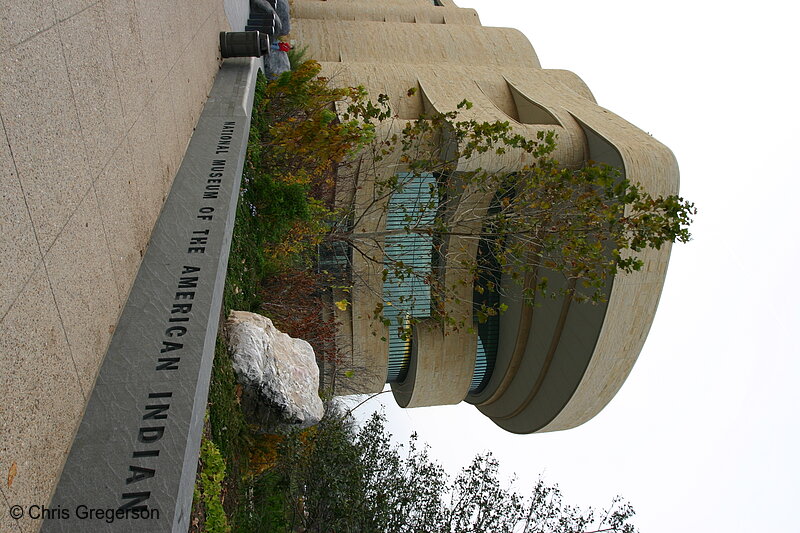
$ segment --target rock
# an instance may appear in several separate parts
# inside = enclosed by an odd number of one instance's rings
[[[286,52],[278,51],[272,51],[265,59],[265,68],[268,74],[268,79],[273,79],[277,77],[282,73],[290,70],[291,68],[290,62]]]
[[[251,0],[251,9],[257,9],[263,12],[274,15],[275,21],[275,37],[281,36],[286,34],[289,32],[283,30],[282,20],[270,3],[265,0]]]
[[[318,423],[324,414],[324,406],[318,395],[319,371],[313,350],[309,343],[301,339],[295,339],[275,328],[271,320],[255,313],[232,311],[225,326],[228,348],[239,383],[243,385],[242,405],[246,415],[267,432],[277,417],[279,423],[298,425],[305,427]]]
[[[288,35],[291,31],[291,24],[289,12],[289,5],[288,0],[277,0],[275,11],[276,11],[281,23],[283,33],[280,35]]]
[[[257,9],[269,13],[275,13],[277,17],[276,28],[276,36],[288,35],[291,30],[291,26],[288,0],[251,0],[251,9]]]

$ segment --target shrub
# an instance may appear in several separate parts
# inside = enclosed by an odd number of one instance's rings
[[[225,478],[225,463],[216,445],[209,439],[203,439],[200,452],[201,470],[196,483],[194,494],[195,502],[202,502],[205,512],[205,524],[204,531],[211,533],[230,533],[231,529],[228,523],[227,517],[222,505],[222,483]]]

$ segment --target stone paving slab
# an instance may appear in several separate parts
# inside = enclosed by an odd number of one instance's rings
[[[219,66],[218,32],[232,29],[225,12],[240,13],[247,9],[247,0],[7,0],[0,0],[0,283],[0,491],[0,531],[37,531],[42,522],[28,518],[14,522],[7,511],[11,505],[47,505],[112,335],[155,224]]]

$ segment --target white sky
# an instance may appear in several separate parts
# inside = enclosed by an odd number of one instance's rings
[[[542,472],[548,481],[559,483],[568,501],[585,506],[606,506],[616,493],[630,500],[637,512],[635,523],[643,533],[798,531],[794,511],[800,506],[800,432],[797,413],[800,352],[792,337],[800,333],[800,292],[796,274],[800,262],[797,154],[800,88],[796,77],[800,41],[792,4],[769,0],[754,3],[674,0],[668,3],[608,0],[602,1],[456,0],[459,6],[476,8],[484,26],[515,27],[527,35],[545,68],[570,69],[583,78],[601,104],[656,137],[674,151],[681,167],[681,194],[697,204],[700,211],[693,226],[694,241],[675,246],[660,307],[640,359],[619,394],[603,412],[587,424],[565,432],[519,436],[503,432],[470,405],[390,411],[390,426],[402,441],[412,429],[431,445],[433,455],[454,473],[477,453],[489,449],[498,457],[505,472],[515,471],[522,483],[533,483]]]

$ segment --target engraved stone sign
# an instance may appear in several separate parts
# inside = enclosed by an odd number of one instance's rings
[[[42,531],[182,531],[188,530],[191,504],[232,231],[248,135],[257,68],[255,58],[226,59],[219,72],[166,201],[104,361],[49,509],[58,509],[43,524]]]

